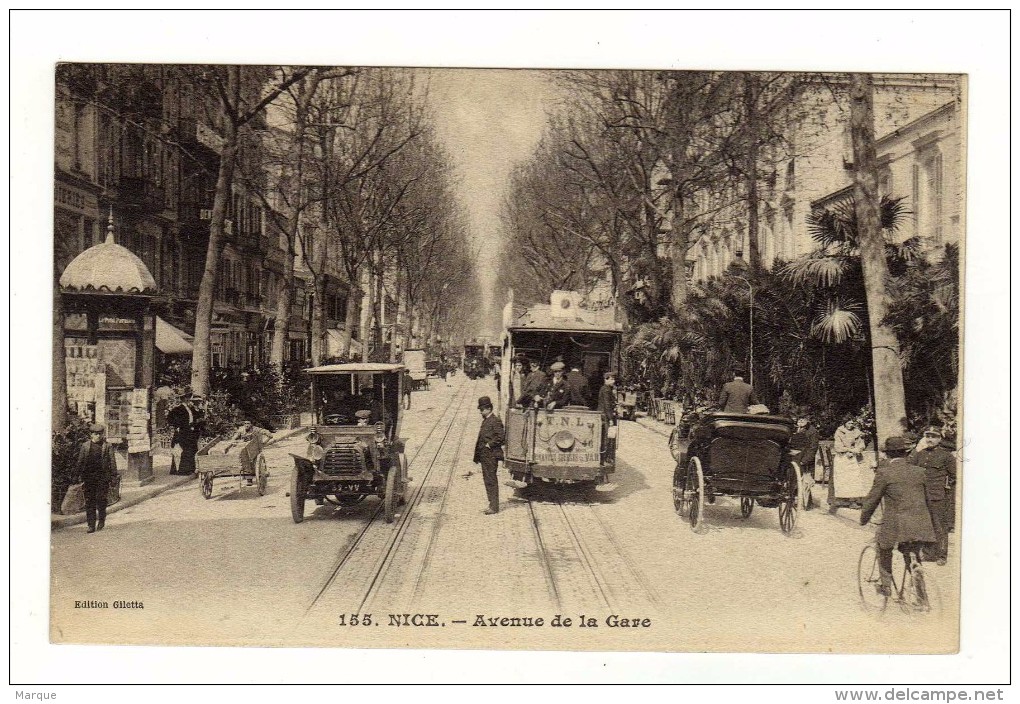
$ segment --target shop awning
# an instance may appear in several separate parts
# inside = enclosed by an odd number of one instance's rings
[[[193,349],[191,342],[193,338],[164,320],[157,316],[156,321],[156,338],[155,343],[157,348],[164,354],[188,354],[192,353]]]

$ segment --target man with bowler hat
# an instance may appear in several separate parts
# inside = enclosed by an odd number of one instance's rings
[[[76,467],[76,474],[81,480],[83,485],[88,533],[104,529],[110,482],[117,476],[117,467],[113,448],[105,439],[105,427],[99,423],[90,425],[90,438],[80,446]]]
[[[887,458],[879,462],[871,489],[863,501],[860,517],[861,526],[866,525],[881,502],[885,499],[883,520],[877,534],[880,574],[879,592],[887,596],[891,594],[892,584],[892,553],[897,546],[910,565],[910,553],[920,557],[920,552],[935,542],[936,536],[927,504],[925,469],[911,462],[907,457],[910,447],[906,437],[893,436],[886,439],[884,448]]]
[[[483,479],[489,506],[482,512],[488,516],[499,512],[499,502],[497,476],[498,462],[503,459],[504,428],[502,422],[493,412],[493,404],[488,396],[481,396],[478,401],[478,408],[483,418],[477,439],[474,453],[473,462],[477,464],[481,464]]]

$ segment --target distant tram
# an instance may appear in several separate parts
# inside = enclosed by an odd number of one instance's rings
[[[617,428],[607,423],[596,407],[605,372],[619,373],[623,325],[616,320],[614,306],[586,307],[577,292],[555,291],[549,304],[535,305],[515,317],[511,301],[504,312],[504,343],[502,347],[502,379],[500,401],[506,429],[505,464],[513,479],[524,482],[579,483],[596,485],[599,489],[611,489],[610,476],[615,470]],[[514,387],[511,371],[514,359],[519,356],[538,361],[545,372],[560,358],[567,370],[576,369],[583,373],[586,405],[573,405],[555,409],[527,408],[517,403],[522,390]]]

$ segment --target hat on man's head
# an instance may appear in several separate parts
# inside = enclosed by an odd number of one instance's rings
[[[891,436],[886,439],[884,449],[887,452],[906,452],[909,448],[910,444],[908,440],[901,436]]]
[[[489,408],[493,408],[493,404],[489,396],[483,396],[478,399],[478,409]]]
[[[550,366],[550,370],[554,372],[557,371],[563,371],[565,367],[564,362],[557,361]]]
[[[89,427],[90,433],[105,433],[105,425],[98,423],[92,423]]]
[[[205,401],[204,397],[200,394],[194,393],[193,392],[189,398],[193,401]]]
[[[608,379],[616,377],[616,373],[612,371],[608,371],[603,374],[604,379],[608,380]]]
[[[734,376],[742,376],[745,372],[743,365],[735,364],[732,368],[732,372]]]

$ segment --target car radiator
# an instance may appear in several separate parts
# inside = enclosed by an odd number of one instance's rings
[[[322,473],[335,476],[340,475],[359,475],[365,472],[367,468],[366,453],[367,449],[362,442],[357,441],[349,443],[342,443],[334,445],[327,450],[321,464]]]

